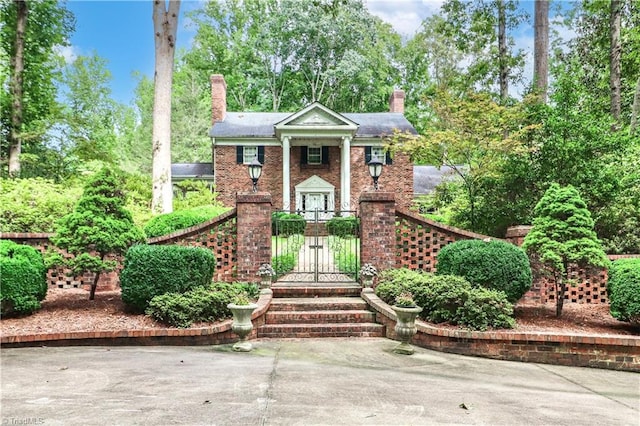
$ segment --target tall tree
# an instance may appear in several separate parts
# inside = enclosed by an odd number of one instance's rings
[[[208,76],[213,70],[224,75],[227,82],[229,110],[294,110],[316,100],[335,110],[381,111],[388,108],[387,99],[394,86],[399,80],[394,61],[395,56],[400,47],[400,38],[390,26],[368,12],[362,0],[350,0],[327,2],[288,0],[226,0],[218,2],[209,2],[191,16],[198,26],[194,47],[186,56],[186,62],[199,71],[201,81],[208,81]]]
[[[168,213],[172,211],[171,154],[171,98],[173,67],[180,0],[169,0],[167,5],[166,0],[153,0],[153,16],[155,48],[154,100],[152,146],[153,157],[152,186],[153,191],[152,210],[157,213]]]
[[[534,67],[533,82],[543,103],[547,102],[548,75],[549,53],[549,0],[535,0],[534,13]]]
[[[611,0],[610,11],[610,79],[611,101],[611,114],[616,120],[620,120],[621,106],[621,52],[622,48],[621,43],[621,5],[619,0]]]
[[[24,51],[26,30],[28,11],[28,2],[21,0],[14,0],[16,7],[16,31],[14,55],[11,56],[12,75],[10,87],[11,87],[12,107],[11,125],[9,135],[9,177],[18,177],[20,173],[20,161],[19,159],[22,148],[22,136],[21,132],[23,115],[23,82],[24,60]]]
[[[467,64],[467,89],[472,90],[479,86],[483,89],[490,90],[497,87],[501,102],[507,101],[509,83],[520,81],[522,77],[522,71],[524,63],[524,53],[520,51],[513,51],[514,39],[508,33],[526,19],[526,13],[519,9],[516,0],[479,0],[474,2],[463,0],[447,0],[442,7],[442,14],[445,20],[441,30],[444,34],[451,38],[457,48],[464,53]]]
[[[62,138],[61,145],[66,145],[66,154],[82,162],[97,160],[107,164],[114,164],[116,160],[116,131],[118,115],[117,113],[118,105],[111,97],[111,91],[109,87],[111,76],[105,60],[94,54],[87,56],[79,55],[65,71],[63,79],[66,86],[64,93],[63,123],[61,134]]]
[[[61,62],[58,47],[65,45],[74,27],[74,18],[63,4],[52,0],[27,1],[16,0],[0,2],[0,86],[10,89],[0,91],[0,151],[4,170],[9,169],[5,164],[10,163],[11,175],[25,174],[24,154],[43,155],[42,143],[46,130],[52,125],[58,106],[56,99],[56,82],[58,67]],[[35,169],[39,172],[42,161],[39,157],[39,161],[34,161]]]

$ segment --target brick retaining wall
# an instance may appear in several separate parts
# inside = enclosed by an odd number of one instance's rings
[[[418,330],[411,343],[418,346],[443,352],[505,360],[585,367],[591,367],[640,372],[640,336],[591,336],[574,334],[564,335],[557,335],[550,333],[530,333],[504,330],[483,332],[454,329],[447,329],[435,327],[418,320],[416,324]],[[385,325],[388,338],[398,340],[394,330],[396,322],[395,312],[372,292],[363,292],[363,297],[375,311],[377,322]]]

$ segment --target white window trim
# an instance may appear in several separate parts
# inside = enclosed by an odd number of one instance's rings
[[[308,146],[307,149],[307,164],[312,165],[318,165],[322,164],[322,148],[320,147]],[[314,150],[318,150],[317,161],[312,161],[311,151],[312,149]]]
[[[243,149],[243,164],[245,165],[250,164],[252,160],[258,156],[258,151],[259,151],[257,146],[244,146]],[[252,154],[248,154],[248,151],[252,152]]]

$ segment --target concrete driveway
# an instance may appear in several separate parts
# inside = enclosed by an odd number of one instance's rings
[[[168,425],[173,424],[196,425],[412,425],[435,424],[531,425],[640,425],[640,375],[635,373],[489,360],[441,353],[419,348],[413,356],[396,355],[391,351],[397,342],[385,339],[315,339],[254,341],[255,350],[251,353],[232,353],[229,345],[202,347],[86,347],[1,349],[1,425],[24,424],[63,425]]]

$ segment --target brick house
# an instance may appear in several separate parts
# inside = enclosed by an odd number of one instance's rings
[[[416,134],[415,130],[404,116],[404,91],[395,89],[390,98],[390,111],[381,113],[338,113],[315,101],[298,112],[228,112],[226,100],[227,87],[222,75],[213,75],[211,79],[212,91],[212,127],[209,134],[212,139],[213,169],[219,200],[230,206],[234,205],[237,191],[251,191],[251,181],[248,176],[248,165],[256,156],[264,168],[257,188],[272,194],[274,208],[302,213],[315,210],[326,211],[325,217],[331,217],[335,211],[357,210],[360,193],[373,187],[366,163],[375,155],[386,164],[379,182],[380,190],[396,192],[398,204],[408,207],[413,196],[413,164],[406,154],[396,153],[392,158],[384,149],[384,137],[393,134],[395,129]]]

